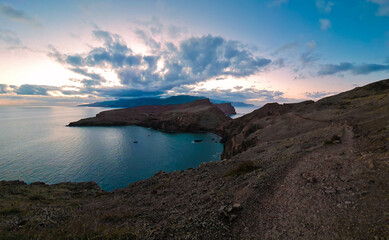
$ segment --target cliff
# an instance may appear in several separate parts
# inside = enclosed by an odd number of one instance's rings
[[[231,103],[222,103],[218,104],[212,104],[221,110],[224,114],[228,116],[235,115],[236,113],[235,109],[232,105]]]
[[[96,117],[83,119],[76,122],[69,123],[69,126],[108,126],[131,125],[135,125],[154,128],[167,131],[188,132],[206,131],[213,132],[218,132],[218,129],[222,124],[230,119],[226,114],[235,112],[234,108],[229,104],[213,104],[207,99],[201,99],[193,102],[177,105],[163,105],[143,106],[131,108],[104,111],[96,115]]]
[[[169,173],[159,172],[149,179],[131,184],[126,188],[108,192],[101,191],[94,183],[87,183],[47,185],[41,183],[27,185],[22,182],[0,182],[0,238],[50,239],[54,238],[139,239],[383,239],[389,235],[387,210],[389,205],[389,80],[384,80],[315,102],[311,101],[293,104],[283,104],[271,103],[245,116],[231,120],[223,120],[220,129],[225,145],[223,161],[206,163],[197,168]],[[174,112],[166,111],[167,116]]]

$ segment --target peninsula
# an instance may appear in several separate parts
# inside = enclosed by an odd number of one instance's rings
[[[69,123],[69,126],[108,126],[131,125],[136,125],[146,127],[151,127],[157,129],[168,131],[185,132],[196,132],[200,131],[217,132],[217,129],[224,123],[231,119],[227,116],[236,114],[234,107],[229,103],[213,104],[207,99],[201,99],[188,103],[182,104],[141,106],[137,107],[104,111],[91,118],[82,119],[76,122]]]

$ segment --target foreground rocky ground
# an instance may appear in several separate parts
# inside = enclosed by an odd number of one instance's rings
[[[296,104],[270,104],[238,119],[226,121],[222,127],[216,131],[222,134],[225,142],[223,161],[206,163],[194,169],[169,173],[159,172],[152,178],[132,184],[126,188],[106,193],[93,183],[63,183],[49,186],[42,183],[26,184],[22,182],[0,182],[0,239],[220,239],[389,239],[389,79],[315,102],[310,101]]]

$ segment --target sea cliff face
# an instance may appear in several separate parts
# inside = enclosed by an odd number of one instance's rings
[[[222,103],[218,104],[212,104],[221,110],[224,114],[228,116],[235,115],[236,113],[235,109],[232,105],[231,103]]]
[[[95,116],[97,117],[82,119],[76,122],[69,123],[69,126],[108,126],[131,125],[135,125],[154,128],[167,131],[188,132],[208,131],[209,132],[218,132],[218,128],[225,122],[231,120],[227,115],[230,113],[235,112],[234,108],[229,104],[213,104],[207,99],[202,99],[185,104],[173,105],[143,106],[138,107],[105,111],[101,112]]]
[[[48,185],[41,183],[27,185],[22,182],[0,182],[0,238],[50,239],[54,238],[139,239],[365,239],[384,238],[389,236],[387,208],[389,204],[389,80],[385,80],[317,101],[310,101],[293,104],[283,104],[271,103],[245,116],[231,120],[218,110],[206,104],[194,107],[200,111],[194,112],[187,107],[185,111],[167,110],[159,120],[176,119],[168,124],[179,123],[176,113],[193,118],[195,113],[203,113],[203,108],[215,113],[203,115],[204,124],[198,124],[201,128],[219,132],[225,142],[224,159],[219,162],[204,163],[197,168],[170,173],[160,172],[151,178],[131,184],[126,188],[108,192],[101,191],[95,184],[88,183]],[[133,113],[141,121],[155,115],[140,116],[140,111]],[[110,114],[92,119],[97,122],[105,117],[110,118]],[[176,129],[186,129],[189,124],[182,124]],[[206,116],[212,116],[212,124],[208,123]]]

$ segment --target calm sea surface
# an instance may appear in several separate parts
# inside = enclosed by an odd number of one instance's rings
[[[104,190],[111,190],[125,187],[130,183],[150,177],[160,170],[169,171],[181,170],[198,166],[203,162],[220,160],[220,155],[223,149],[223,145],[211,139],[219,140],[218,136],[206,133],[186,134],[171,134],[135,126],[113,127],[64,127],[70,122],[81,118],[90,117],[103,110],[108,110],[103,108],[61,107],[8,107],[0,106],[0,180],[22,180],[27,182],[42,181],[50,184],[66,181],[78,182],[85,181],[96,181]],[[198,143],[193,143],[193,139],[201,139],[205,141]]]

